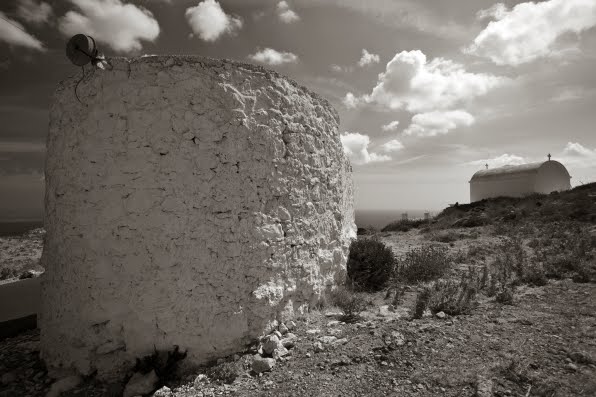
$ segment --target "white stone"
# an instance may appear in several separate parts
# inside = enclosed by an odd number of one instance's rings
[[[128,382],[123,393],[123,397],[132,397],[138,395],[144,395],[149,393],[154,390],[156,385],[159,380],[154,370],[153,370],[146,374],[143,374],[139,372],[135,372]]]
[[[53,383],[50,388],[45,397],[59,397],[63,393],[71,390],[81,383],[82,379],[80,376],[72,375],[58,380]]]
[[[269,371],[275,366],[276,362],[276,360],[272,358],[264,358],[258,355],[254,357],[252,364],[252,369],[255,373],[259,374],[263,372]]]
[[[249,341],[267,332],[272,319],[285,318],[319,299],[326,286],[345,281],[347,252],[355,233],[351,168],[340,141],[338,114],[326,100],[276,73],[254,65],[189,56],[156,56],[131,59],[113,59],[114,69],[127,72],[95,74],[86,86],[83,107],[72,94],[77,78],[66,79],[56,90],[51,108],[46,157],[46,204],[44,222],[47,231],[41,263],[45,268],[39,323],[41,331],[40,349],[48,368],[72,368],[85,375],[96,372],[101,379],[129,370],[137,358],[154,350],[170,350],[175,344],[188,351],[187,362],[197,365],[239,351]],[[281,134],[285,120],[292,121],[291,133]],[[235,123],[237,110],[244,115],[241,123]],[[308,141],[313,151],[307,151],[301,141]]]

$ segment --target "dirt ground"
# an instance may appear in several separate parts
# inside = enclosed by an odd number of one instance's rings
[[[596,283],[575,283],[571,279],[549,280],[547,285],[539,287],[521,286],[516,289],[513,305],[505,305],[480,294],[477,305],[470,315],[447,316],[442,319],[429,315],[413,321],[410,314],[419,286],[409,286],[401,303],[393,308],[384,291],[368,295],[370,306],[356,323],[341,323],[336,309],[328,307],[297,318],[293,333],[298,337],[288,357],[278,361],[273,369],[258,376],[250,372],[254,351],[241,353],[220,363],[219,368],[233,368],[235,380],[229,385],[217,380],[212,368],[197,368],[165,381],[165,387],[154,395],[179,397],[224,395],[247,396],[546,396],[596,396]],[[39,336],[36,330],[0,342],[0,397],[45,395],[52,383],[39,356]],[[453,253],[464,252],[472,246],[494,246],[504,237],[493,234],[491,227],[451,230],[458,235],[457,241],[437,244],[428,233],[417,231],[383,233],[380,238],[399,256],[419,245],[442,244]],[[124,384],[102,384],[89,377],[64,396],[120,396]]]
[[[0,283],[7,280],[17,279],[29,270],[33,270],[35,274],[43,272],[43,268],[39,264],[43,246],[43,239],[46,232],[42,229],[34,229],[24,234],[15,236],[4,236],[0,237]]]

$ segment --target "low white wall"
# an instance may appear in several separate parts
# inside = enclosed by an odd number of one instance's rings
[[[41,353],[49,367],[72,367],[84,374],[97,370],[101,378],[119,374],[139,357],[158,349],[188,348],[188,361],[201,362],[236,351],[266,330],[274,320],[293,315],[318,299],[324,288],[344,279],[349,243],[355,236],[351,169],[340,144],[337,113],[328,102],[279,74],[254,65],[196,57],[148,57],[129,60],[116,58],[113,71],[99,72],[79,86],[78,93],[86,107],[77,102],[73,91],[78,75],[60,84],[51,106],[49,135],[47,144],[45,222],[47,234],[41,263],[46,269],[42,292]]]

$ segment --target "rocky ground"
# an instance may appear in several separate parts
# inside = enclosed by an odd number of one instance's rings
[[[333,311],[312,313],[296,321],[296,327],[290,331],[295,336],[288,355],[276,361],[270,370],[257,375],[251,371],[255,354],[236,355],[215,366],[167,383],[155,396],[202,396],[225,395],[248,396],[379,396],[390,395],[425,396],[596,396],[596,284],[577,284],[569,280],[561,280],[536,288],[527,287],[520,290],[513,306],[500,304],[483,297],[472,315],[440,318],[433,316],[411,321],[382,306],[369,308],[363,320],[351,324],[339,321]],[[0,396],[43,396],[50,390],[54,381],[48,378],[38,354],[38,332],[30,332],[0,343]],[[99,384],[88,378],[69,391],[64,396],[119,396],[123,390],[123,385]],[[216,376],[236,378],[230,385],[216,380]],[[414,290],[406,294],[405,302],[413,299]]]
[[[426,313],[422,319],[411,319],[411,312],[419,286],[409,286],[397,307],[392,305],[392,297],[384,291],[365,295],[369,305],[356,322],[346,323],[337,308],[325,307],[298,318],[292,323],[281,325],[276,333],[266,337],[250,351],[239,353],[209,367],[180,370],[176,375],[160,380],[153,370],[144,375],[140,370],[128,384],[109,384],[73,377],[56,380],[49,377],[39,357],[39,335],[35,330],[0,342],[0,397],[58,395],[61,389],[64,396],[96,396],[145,395],[186,397],[226,395],[247,396],[374,396],[389,395],[424,396],[596,396],[596,283],[578,283],[565,278],[550,281],[542,287],[521,286],[516,289],[513,305],[501,304],[481,293],[472,314],[453,316]],[[457,235],[456,241],[436,243],[444,237],[415,229],[405,233],[384,233],[380,238],[398,254],[424,244],[442,244],[456,253],[472,246],[494,246],[504,237],[496,235],[489,226],[451,231]]]
[[[15,279],[39,275],[44,270],[39,264],[43,246],[43,240],[45,233],[44,229],[35,229],[23,234],[14,236],[4,236],[0,237],[0,283]]]
[[[248,350],[200,368],[188,368],[181,359],[177,371],[163,354],[146,358],[123,382],[110,384],[75,376],[54,379],[49,376],[39,356],[39,332],[31,331],[0,342],[0,397],[27,396],[123,396],[189,397],[226,395],[243,396],[521,396],[596,396],[596,187],[593,183],[566,193],[520,199],[497,199],[448,209],[432,222],[395,225],[399,231],[369,232],[360,238],[374,238],[386,245],[400,261],[421,247],[437,247],[448,255],[449,265],[440,280],[456,280],[474,270],[477,278],[470,282],[478,293],[464,314],[425,311],[421,318],[414,318],[415,308],[423,291],[441,284],[436,282],[405,282],[395,276],[381,292],[347,295],[360,299],[364,305],[358,316],[347,316],[331,304],[333,300],[266,335]],[[41,249],[41,232],[25,238],[0,241],[0,268],[34,268]],[[484,271],[490,282],[479,281]]]

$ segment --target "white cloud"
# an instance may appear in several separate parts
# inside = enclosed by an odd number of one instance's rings
[[[498,12],[494,10],[492,16],[497,17],[498,21],[491,21],[483,31],[478,34],[473,44],[466,48],[464,52],[491,59],[495,63],[499,65],[519,65],[543,57],[560,54],[558,39],[566,33],[573,33],[578,34],[596,25],[596,1],[592,0],[547,0],[549,1],[520,3],[510,10],[502,7]]]
[[[243,26],[242,20],[238,17],[233,17],[225,13],[219,3],[214,0],[205,0],[192,7],[187,8],[185,12],[186,19],[194,34],[198,35],[202,40],[211,42],[216,40],[224,34],[228,33],[232,34]]]
[[[404,148],[404,145],[398,140],[396,138],[385,143],[381,146],[384,152],[393,152],[398,151]]]
[[[413,135],[421,137],[428,137],[446,134],[450,131],[460,126],[471,126],[475,121],[474,117],[470,114],[461,110],[455,110],[453,111],[435,111],[417,114],[413,116],[411,123],[404,132],[405,135]]]
[[[37,3],[33,0],[20,0],[17,10],[17,14],[23,19],[28,22],[36,24],[47,23],[53,12],[51,5],[42,1],[42,2]]]
[[[351,109],[355,108],[359,106],[361,102],[362,101],[353,94],[354,93],[348,92],[342,101],[342,102],[347,108]]]
[[[390,156],[370,152],[367,150],[370,143],[370,139],[368,135],[357,133],[352,133],[346,132],[340,136],[340,137],[345,153],[353,164],[359,165],[376,162],[382,162],[391,160]]]
[[[511,154],[504,154],[494,158],[477,160],[466,163],[463,165],[467,165],[481,167],[485,167],[485,163],[489,165],[489,169],[491,168],[495,168],[507,165],[519,165],[524,164],[528,161],[522,157],[515,155]]]
[[[106,43],[113,49],[120,52],[138,51],[142,49],[141,41],[154,41],[160,33],[159,25],[152,13],[143,7],[130,4],[124,4],[119,0],[70,0],[78,9],[78,11],[69,11],[59,20],[59,30],[66,35],[73,35],[83,32],[93,37],[97,40]]]
[[[290,8],[287,2],[285,1],[280,1],[277,5],[277,12],[280,19],[281,20],[285,23],[292,23],[300,20],[300,17],[292,10]]]
[[[497,3],[487,9],[484,9],[477,12],[477,19],[480,20],[486,19],[488,18],[498,20],[502,19],[507,13],[508,9],[506,5],[502,3]]]
[[[400,52],[386,65],[386,72],[379,74],[378,81],[371,94],[361,97],[363,101],[376,103],[391,109],[399,109],[404,108],[411,112],[422,112],[440,109],[448,109],[474,98],[485,94],[490,90],[505,83],[508,79],[487,74],[466,72],[462,65],[446,59],[437,58],[428,63],[425,54],[418,50]]]
[[[42,42],[32,35],[27,32],[21,24],[7,17],[4,13],[0,11],[0,41],[4,41],[10,45],[22,46],[45,52],[45,48]]]
[[[290,52],[280,52],[270,48],[266,48],[261,50],[260,50],[255,53],[248,56],[251,60],[263,63],[270,65],[279,65],[287,63],[294,63],[298,61],[298,56]]]
[[[392,131],[396,130],[399,124],[399,121],[395,120],[396,121],[391,121],[391,122],[382,126],[382,130],[385,131]]]
[[[583,146],[582,144],[572,142],[568,142],[566,146],[563,151],[563,155],[567,156],[576,157],[591,157],[596,158],[596,149],[592,150]]]
[[[380,62],[380,58],[378,54],[369,53],[366,49],[362,49],[362,55],[359,61],[358,62],[358,66],[363,67],[373,63],[378,63]]]

